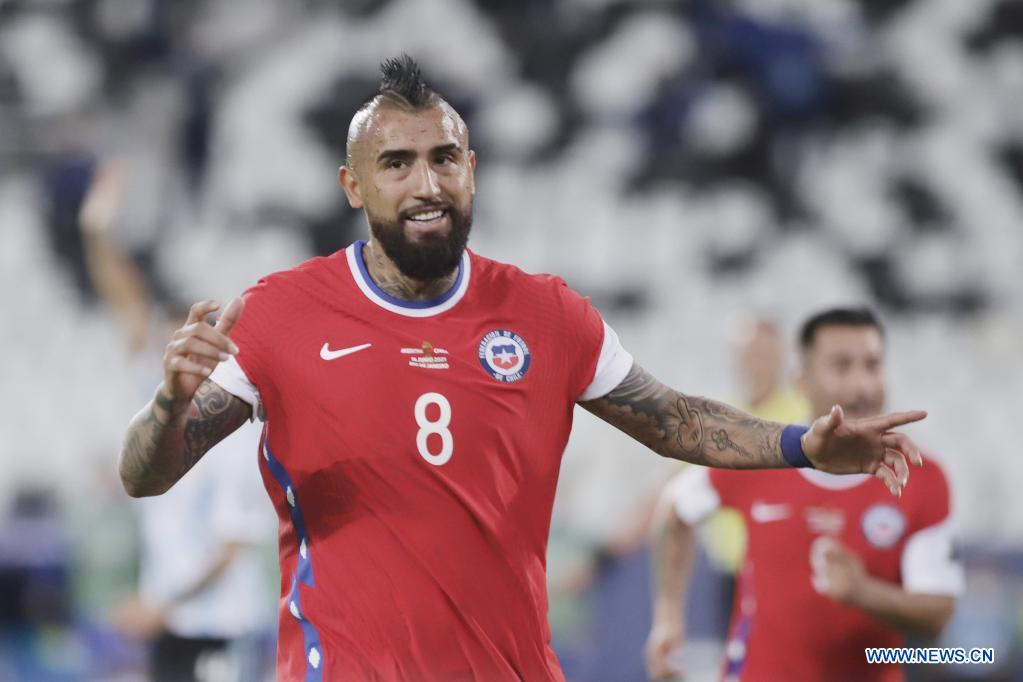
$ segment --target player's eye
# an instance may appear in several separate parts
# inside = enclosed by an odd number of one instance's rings
[[[408,164],[402,159],[395,159],[388,160],[387,164],[387,168],[392,169],[399,169],[404,167]]]
[[[840,373],[845,373],[849,371],[852,365],[851,361],[847,358],[839,358],[833,361],[832,365],[835,370]]]

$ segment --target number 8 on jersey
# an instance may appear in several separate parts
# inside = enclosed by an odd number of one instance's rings
[[[417,400],[414,409],[415,420],[419,428],[416,435],[416,445],[421,456],[429,463],[438,466],[446,464],[450,459],[453,453],[454,446],[452,432],[448,429],[451,419],[451,405],[444,395],[434,392],[423,393]],[[433,454],[429,447],[429,436],[434,434],[440,437],[441,443],[440,452]],[[427,416],[427,410],[430,405],[436,405],[439,409],[439,417],[433,421],[429,420]]]

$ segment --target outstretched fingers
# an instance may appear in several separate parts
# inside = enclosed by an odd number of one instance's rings
[[[870,426],[886,432],[894,428],[923,420],[927,417],[927,412],[920,410],[913,410],[911,411],[899,412],[882,415],[865,420]]]
[[[908,465],[904,455],[899,451],[887,447],[881,460],[875,464],[871,473],[883,483],[895,497],[901,497],[903,489],[908,484],[909,470]]]
[[[901,497],[902,488],[897,479],[897,474],[891,468],[884,464],[879,464],[873,474],[877,478],[885,485],[893,496],[897,497]]]
[[[886,448],[883,460],[885,466],[891,469],[895,475],[900,487],[904,487],[908,484],[909,476],[909,466],[905,455],[899,450],[890,448]]]
[[[917,466],[922,466],[923,462],[920,450],[914,441],[908,436],[902,433],[890,432],[882,435],[881,442],[887,448],[897,450],[904,454],[908,461]]]

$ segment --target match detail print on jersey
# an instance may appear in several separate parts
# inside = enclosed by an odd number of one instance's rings
[[[419,348],[409,347],[401,348],[401,354],[411,356],[408,361],[408,365],[412,367],[418,367],[428,369],[449,369],[448,356],[448,350],[436,347],[425,340]]]
[[[531,357],[529,348],[524,339],[515,332],[507,330],[493,330],[485,335],[479,343],[477,352],[482,367],[491,376],[499,382],[514,382],[523,378],[530,367]]]

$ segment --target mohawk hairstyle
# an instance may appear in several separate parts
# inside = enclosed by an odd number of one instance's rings
[[[388,59],[381,64],[382,78],[378,94],[389,99],[394,99],[414,109],[419,109],[436,104],[440,97],[424,82],[419,65],[408,54],[403,53],[398,57]]]
[[[378,90],[364,101],[355,114],[350,124],[346,144],[346,164],[350,167],[354,167],[354,158],[353,151],[367,122],[366,113],[377,106],[392,108],[415,113],[440,105],[448,106],[442,96],[428,86],[422,76],[421,70],[416,61],[403,52],[399,57],[387,59],[380,66],[382,77]],[[452,108],[452,112],[466,135],[464,122]]]

